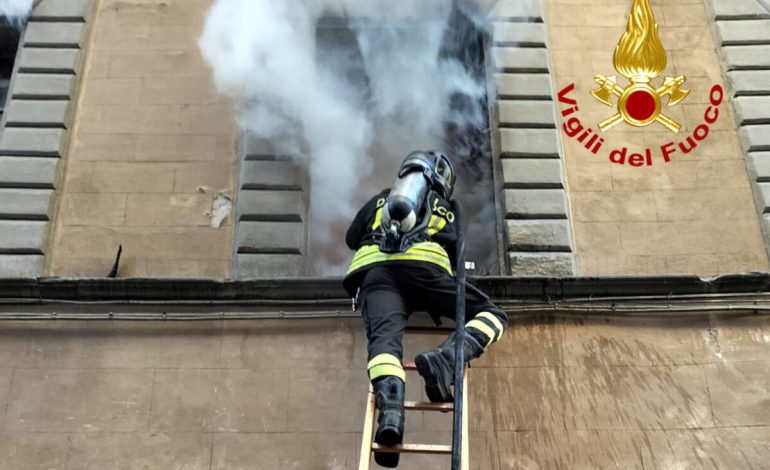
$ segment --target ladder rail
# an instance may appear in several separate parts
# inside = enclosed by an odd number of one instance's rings
[[[464,424],[465,384],[465,368],[464,347],[466,307],[466,291],[465,287],[466,278],[464,257],[465,253],[465,242],[462,224],[463,220],[461,203],[455,201],[454,207],[457,235],[456,244],[457,248],[456,259],[456,313],[455,320],[456,324],[454,384],[455,383],[453,422],[452,453],[451,470],[461,470],[461,463],[463,451],[463,445],[466,435],[463,424]]]
[[[370,383],[369,388],[362,441],[359,462],[358,470],[369,470],[370,466],[372,449],[372,445],[375,423],[375,395],[374,395],[372,386]]]

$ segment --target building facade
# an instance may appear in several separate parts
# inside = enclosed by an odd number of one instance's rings
[[[211,2],[83,2],[41,2],[31,16],[21,38],[3,117],[0,164],[3,169],[0,251],[4,276],[102,277],[110,271],[120,245],[124,246],[119,276],[244,278],[325,275],[312,267],[310,177],[302,163],[283,158],[266,142],[249,136],[238,123],[239,104],[217,92],[210,67],[202,60],[198,42]],[[683,127],[676,135],[659,125],[640,128],[622,124],[603,134],[603,149],[596,154],[566,132],[568,106],[559,100],[560,93],[573,84],[569,98],[579,103],[576,116],[593,128],[606,116],[606,106],[591,97],[596,73],[613,74],[613,50],[625,28],[630,5],[570,2],[497,2],[489,12],[489,33],[483,37],[488,106],[489,190],[495,213],[481,232],[498,246],[484,248],[494,260],[483,274],[530,275],[716,274],[767,269],[763,163],[767,118],[763,114],[767,81],[764,65],[767,11],[757,1],[726,2],[651,3],[668,61],[663,76],[685,75],[689,96],[665,111]],[[685,141],[701,123],[713,86],[721,86],[726,96],[707,138],[692,151],[663,160],[659,149],[669,141]],[[629,154],[654,152],[654,164],[639,167],[611,162],[611,150],[627,148]]]
[[[201,36],[215,0],[39,0],[22,28],[2,25],[0,100],[7,89],[0,126],[0,449],[0,469],[185,469],[357,469],[366,393],[366,338],[359,318],[344,318],[340,304],[270,296],[296,279],[330,286],[351,254],[342,245],[345,224],[330,225],[320,238],[313,223],[320,207],[312,165],[248,130],[242,118],[250,103],[224,94],[201,50]],[[467,174],[480,174],[462,200],[470,209],[468,259],[477,264],[470,274],[535,279],[528,292],[506,292],[502,301],[530,294],[569,296],[558,278],[575,280],[572,296],[596,276],[626,293],[649,294],[626,276],[715,275],[768,270],[770,175],[770,17],[765,0],[650,0],[666,59],[652,80],[655,123],[641,128],[628,123],[644,119],[645,103],[624,108],[617,103],[647,81],[626,79],[613,55],[625,33],[650,20],[641,0],[501,0],[472,2],[479,9],[453,20],[476,25],[459,45],[441,44],[445,54],[469,55],[483,86],[484,131],[473,135],[482,162],[476,168],[458,156]],[[770,461],[770,322],[761,314],[766,288],[758,288],[753,315],[737,316],[704,308],[685,316],[617,316],[614,306],[578,315],[517,311],[510,301],[511,325],[506,335],[470,371],[471,469],[679,468],[761,469]],[[111,305],[130,279],[164,294],[203,277],[226,287],[259,279],[269,306],[193,305],[169,301]],[[353,47],[350,19],[329,13],[317,23],[318,55]],[[408,414],[408,442],[445,443],[451,437],[448,415]],[[439,342],[434,334],[411,334],[405,341],[407,359]],[[420,18],[406,13],[411,2],[385,2],[388,11],[411,32]],[[448,459],[405,455],[401,468],[444,468]],[[91,304],[45,304],[48,293],[93,295]],[[358,6],[365,23],[384,10],[374,0]],[[390,182],[396,166],[374,159],[375,173]],[[417,376],[408,378],[407,399],[424,400]],[[224,320],[232,310],[244,314],[266,313],[274,319]],[[181,311],[188,322],[138,322],[143,315],[164,320]],[[291,317],[320,305],[327,319]],[[112,321],[68,322],[61,319],[72,313]],[[115,285],[106,280],[120,252]],[[47,321],[18,321],[39,312]],[[381,182],[365,181],[359,184],[369,191]],[[211,300],[201,280],[201,300]],[[633,69],[652,75],[650,64]],[[348,207],[339,220],[354,216]]]

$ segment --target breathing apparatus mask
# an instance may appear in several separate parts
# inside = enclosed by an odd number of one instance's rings
[[[433,151],[416,151],[408,155],[403,162],[383,208],[378,242],[381,250],[388,253],[403,252],[412,244],[421,240],[425,235],[431,214],[430,210],[424,210],[430,197],[434,193],[447,200],[451,199],[456,177],[451,161],[444,153]]]

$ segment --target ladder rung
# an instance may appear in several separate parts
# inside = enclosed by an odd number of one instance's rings
[[[373,443],[371,448],[373,452],[390,453],[404,453],[427,454],[452,454],[452,449],[451,445],[440,445],[418,444],[401,444],[393,446],[383,446]]]
[[[432,411],[449,412],[454,410],[454,403],[439,403],[425,402],[405,401],[404,404],[405,409],[412,410]]]

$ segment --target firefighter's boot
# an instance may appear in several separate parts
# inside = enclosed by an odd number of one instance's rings
[[[378,425],[375,435],[375,442],[385,446],[391,446],[403,443],[404,425],[404,405],[405,383],[400,378],[393,376],[387,376],[374,383],[375,403],[378,410]],[[400,455],[396,453],[375,453],[375,462],[381,466],[389,468],[397,467]]]
[[[453,332],[439,347],[420,354],[415,358],[416,368],[425,381],[425,390],[430,402],[453,402],[451,387],[454,383],[456,333]],[[485,350],[478,340],[466,331],[464,339],[464,359],[466,363],[480,356]]]

